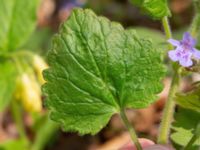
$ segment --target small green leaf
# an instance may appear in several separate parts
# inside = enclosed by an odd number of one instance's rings
[[[190,141],[193,136],[198,123],[199,123],[200,119],[200,113],[193,111],[185,109],[178,109],[180,110],[176,113],[175,114],[175,122],[173,124],[172,129],[176,132],[172,133],[171,138],[175,143],[182,146],[186,146],[189,141]],[[195,147],[200,145],[200,138],[198,138],[194,144],[193,146]]]
[[[36,13],[37,7],[39,3],[39,0],[1,0],[0,9],[0,50],[15,50],[21,46],[26,42],[36,26]]]
[[[156,94],[162,90],[162,86],[161,79],[165,73],[160,53],[152,47],[152,43],[147,40],[139,38],[134,30],[124,30],[120,24],[112,22],[103,17],[98,17],[90,10],[75,9],[68,20],[61,27],[59,33],[54,37],[52,45],[53,45],[52,49],[49,53],[48,60],[51,68],[44,72],[44,76],[47,82],[42,89],[47,97],[47,106],[51,111],[51,118],[56,121],[62,124],[65,130],[69,131],[77,131],[81,134],[86,134],[88,133],[95,134],[106,125],[112,115],[125,108],[143,108],[148,106],[156,100]]]
[[[191,109],[195,111],[200,112],[200,88],[197,89],[187,93],[181,94],[177,94],[176,99],[175,99],[177,104],[184,108],[189,109]]]
[[[146,13],[155,19],[161,19],[165,16],[170,16],[170,11],[168,7],[167,0],[131,0],[131,2],[135,5],[139,7]]]
[[[153,44],[154,44],[155,47],[160,48],[163,53],[166,52],[163,50],[167,49],[167,44],[165,36],[160,31],[148,28],[140,27],[134,27],[136,28],[132,28],[136,30],[138,35],[140,35],[140,37],[145,38],[151,39]]]
[[[1,86],[0,95],[0,112],[4,110],[9,103],[12,97],[13,93],[15,89],[16,83],[17,71],[15,65],[12,61],[5,59],[1,57],[0,58],[0,88]]]

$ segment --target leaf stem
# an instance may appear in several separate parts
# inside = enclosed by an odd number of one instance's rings
[[[142,150],[142,148],[138,140],[137,134],[136,133],[134,129],[129,122],[124,110],[121,110],[120,113],[121,118],[129,132],[132,140],[135,145],[137,149],[138,150]]]
[[[20,60],[16,57],[12,57],[12,58],[15,63],[17,70],[19,74],[19,75],[23,73],[22,65],[21,64]]]
[[[197,139],[195,134],[194,134],[184,149],[185,150],[190,150],[193,144]]]
[[[171,29],[169,23],[168,18],[166,15],[164,18],[163,16],[162,23],[166,36],[167,39],[173,38],[172,37]],[[174,49],[172,48],[174,47],[170,44],[168,44],[169,51],[170,50]]]
[[[31,150],[43,150],[48,142],[49,142],[54,134],[58,131],[59,127],[59,125],[50,120],[48,119],[50,118],[46,118],[46,120],[42,126],[42,127],[37,130],[35,139],[31,147]]]
[[[17,127],[18,133],[19,131],[20,138],[26,139],[28,142],[28,138],[27,138],[23,123],[22,117],[21,110],[17,102],[15,101],[17,100],[13,100],[11,103],[11,107],[12,115]]]
[[[170,130],[171,123],[173,118],[175,103],[173,99],[178,89],[179,85],[180,76],[178,70],[179,70],[179,66],[178,66],[175,64],[174,63],[173,70],[174,71],[173,75],[168,96],[163,113],[163,114],[159,131],[158,140],[157,142],[160,144],[167,144],[168,142],[168,138]],[[162,19],[164,29],[166,34],[167,39],[172,38],[171,30],[169,24],[167,16]],[[173,49],[173,47],[170,43],[169,48],[172,49]]]

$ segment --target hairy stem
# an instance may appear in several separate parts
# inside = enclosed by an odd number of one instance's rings
[[[168,17],[166,16],[162,19],[162,23],[166,36],[167,39],[173,38],[172,37],[171,29],[169,24]],[[168,44],[168,46],[169,50],[173,49],[173,46],[170,44]]]
[[[129,122],[126,115],[124,110],[121,110],[120,113],[121,118],[129,132],[132,140],[135,145],[137,149],[138,150],[142,150],[142,148],[138,140],[137,134],[136,133],[134,129]]]
[[[163,113],[162,119],[160,127],[160,129],[158,137],[158,143],[162,144],[166,144],[168,143],[168,139],[170,130],[171,123],[173,118],[175,103],[173,99],[175,95],[176,91],[177,92],[179,85],[179,78],[180,80],[179,73],[176,71],[175,70],[171,84],[169,93],[167,101],[165,105],[165,107]]]
[[[174,111],[175,103],[173,100],[174,96],[178,89],[179,85],[180,76],[178,72],[179,68],[175,63],[175,67],[173,69],[174,73],[171,84],[168,97],[164,110],[162,119],[159,133],[158,138],[158,143],[162,144],[166,144],[168,143],[168,139],[169,133]],[[193,0],[194,2],[196,14],[194,18],[191,26],[190,31],[193,37],[197,37],[200,29],[200,1],[198,0]],[[164,17],[162,20],[163,27],[165,31],[166,37],[167,39],[172,38],[171,30],[170,27],[169,22],[167,17]],[[173,49],[173,47],[170,43],[168,49]]]
[[[168,96],[163,113],[163,114],[159,131],[158,140],[157,142],[161,144],[167,144],[168,142],[168,138],[169,136],[171,123],[173,118],[175,103],[173,99],[177,90],[178,90],[180,77],[178,72],[179,68],[178,70],[179,67],[175,65],[173,68],[173,72],[174,71],[170,88]],[[166,34],[167,39],[172,38],[171,30],[169,24],[167,17],[164,17],[162,21],[163,22],[163,26]],[[170,43],[169,48],[172,49],[173,49],[173,47]]]

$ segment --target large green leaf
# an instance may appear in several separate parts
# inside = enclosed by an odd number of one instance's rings
[[[39,0],[1,0],[0,9],[0,50],[14,50],[18,48],[27,41],[29,37],[35,28],[36,24],[36,12]]]
[[[135,5],[139,7],[146,13],[155,19],[160,19],[164,17],[164,16],[168,16],[170,15],[170,11],[168,7],[167,0],[131,0],[131,2]]]
[[[195,111],[200,112],[200,88],[197,89],[190,92],[181,94],[177,94],[176,99],[175,99],[177,103],[178,104],[182,107],[184,108],[191,109]]]
[[[158,93],[162,90],[161,77],[163,77],[165,70],[163,67],[160,53],[152,47],[152,45],[150,41],[137,37],[135,30],[124,30],[120,24],[111,22],[103,17],[98,17],[90,10],[75,9],[68,20],[62,26],[59,33],[54,37],[52,45],[53,45],[52,49],[49,53],[48,60],[51,68],[44,72],[44,76],[47,82],[44,86],[43,90],[47,97],[47,106],[51,111],[51,118],[56,121],[62,123],[65,130],[77,131],[82,134],[90,133],[94,134],[106,125],[112,115],[127,107],[132,108],[142,108],[146,107],[155,101],[157,92]]]
[[[185,109],[179,109],[179,110],[175,115],[175,122],[173,123],[172,130],[173,128],[175,132],[171,135],[171,139],[177,144],[182,146],[186,146],[187,144],[193,136],[198,123],[199,123],[200,119],[200,113],[193,111]],[[200,146],[200,138],[199,137],[193,145],[194,149],[197,150],[197,148],[195,149],[199,144]]]
[[[0,95],[0,112],[4,110],[9,103],[12,97],[13,93],[15,89],[17,73],[16,67],[14,63],[10,60],[5,59],[1,57],[0,58],[0,88],[1,86]]]

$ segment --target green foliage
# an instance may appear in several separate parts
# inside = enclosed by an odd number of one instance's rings
[[[51,120],[49,118],[47,114],[46,116],[39,118],[42,119],[38,122],[40,122],[38,126],[35,127],[35,141],[34,139],[33,143],[31,147],[31,150],[44,150],[45,148],[45,147],[49,141],[53,138],[55,134],[58,130],[59,128],[58,124],[57,124]]]
[[[13,93],[15,89],[16,83],[17,71],[14,62],[10,60],[6,60],[5,58],[1,57],[0,58],[0,73],[1,71],[0,78],[0,88],[1,86],[0,95],[0,112],[4,110],[9,103],[12,97]]]
[[[30,0],[32,1],[26,0],[1,0],[0,9],[0,50],[15,50],[24,44],[28,39],[31,34],[35,28],[36,24],[36,12],[39,1],[40,0]]]
[[[142,10],[153,18],[156,19],[161,19],[165,16],[170,16],[170,11],[168,7],[167,0],[131,0],[132,3],[137,6],[141,8]]]
[[[0,150],[27,150],[28,148],[27,149],[28,144],[26,140],[22,139],[17,139],[19,140],[12,140],[6,141],[0,144]]]
[[[28,41],[27,41],[23,47],[29,50],[31,50],[35,52],[38,50],[39,52],[39,49],[41,54],[41,48],[43,53],[44,52],[46,55],[46,51],[43,51],[49,48],[50,46],[51,39],[53,35],[53,31],[51,29],[47,28],[41,28],[43,29],[39,29],[35,30],[35,31],[31,36]]]
[[[3,110],[9,103],[12,98],[14,90],[15,90],[17,74],[15,62],[13,62],[13,58],[16,57],[17,53],[13,54],[6,53],[6,54],[9,58],[10,59],[6,59],[2,58],[5,53],[2,52],[5,51],[13,51],[19,49],[29,38],[36,26],[36,15],[37,7],[39,3],[39,0],[34,0],[30,1],[24,0],[2,0],[0,6],[0,52],[1,56],[0,61],[0,71],[2,72],[0,76],[0,86],[4,88],[0,91],[0,111],[4,111]]]
[[[44,76],[47,82],[42,89],[47,97],[46,105],[51,110],[51,118],[63,125],[64,130],[77,131],[81,134],[85,134],[89,133],[94,134],[106,125],[112,115],[125,108],[142,108],[146,107],[155,101],[157,92],[158,94],[162,89],[162,85],[160,81],[164,74],[165,70],[163,67],[160,53],[153,47],[151,42],[147,40],[139,38],[134,30],[124,30],[120,24],[112,22],[103,17],[98,17],[90,10],[75,9],[68,20],[61,27],[59,33],[54,37],[51,50],[48,55],[48,60],[51,68],[44,72]]]
[[[140,37],[145,38],[147,38],[151,40],[151,41],[154,45],[156,47],[161,49],[161,52],[165,52],[165,51],[167,48],[167,44],[165,36],[159,31],[153,29],[142,27],[135,27],[134,29],[136,30],[138,35],[140,35]]]
[[[175,114],[175,124],[174,122],[172,128],[176,132],[172,133],[171,138],[175,143],[182,146],[186,146],[195,133],[195,129],[196,129],[198,122],[199,124],[200,113],[193,111],[185,109],[181,109],[176,113]],[[200,138],[198,138],[194,144],[193,146],[194,150],[199,144],[200,146]]]
[[[176,99],[177,105],[178,103],[181,107],[194,110],[195,111],[200,112],[200,88],[198,88],[188,93],[182,94],[177,94]]]

